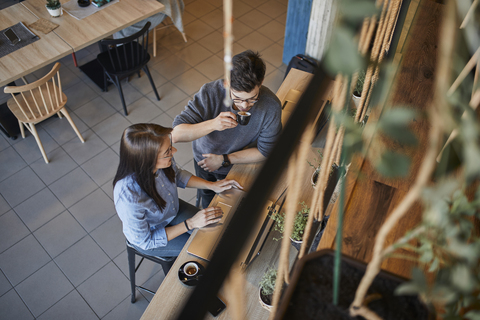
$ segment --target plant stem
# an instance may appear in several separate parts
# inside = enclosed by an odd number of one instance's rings
[[[341,258],[342,240],[343,216],[344,212],[344,207],[345,189],[346,191],[345,182],[345,154],[343,149],[342,153],[339,172],[341,183],[341,187],[339,199],[339,205],[338,220],[336,240],[336,247],[334,265],[333,300],[333,304],[336,305],[338,304],[339,287],[340,277]]]

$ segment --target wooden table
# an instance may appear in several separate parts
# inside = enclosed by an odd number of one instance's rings
[[[59,59],[73,52],[72,48],[66,43],[56,34],[52,32],[46,35],[42,33],[31,30],[41,38],[39,40],[12,53],[0,58],[0,87],[58,60]],[[24,3],[19,3],[0,11],[0,31],[19,22],[23,22],[27,26],[39,19],[22,4]]]
[[[182,284],[178,278],[178,271],[181,265],[187,261],[196,261],[207,267],[207,262],[190,255],[186,251],[196,233],[195,230],[157,291],[141,319],[146,320],[155,319],[160,320],[175,319],[193,289]],[[269,267],[277,264],[280,250],[280,241],[273,241],[273,231],[269,236],[261,253],[251,264],[247,269],[245,275],[246,293],[245,300],[248,319],[268,319],[269,312],[262,308],[258,300],[259,289],[258,284],[264,272]],[[304,92],[312,75],[293,68],[277,92],[282,103],[290,88]],[[237,180],[244,188],[248,192],[255,177],[261,167],[262,163],[252,164],[234,165],[226,178]],[[205,319],[227,319],[231,319],[229,303],[222,288],[218,295],[225,303],[227,307],[218,317],[214,318],[208,313]],[[285,176],[284,175],[269,197],[270,201],[274,202],[280,195],[286,186]],[[302,187],[305,191],[302,197],[308,204],[314,192],[309,180],[305,180]],[[290,253],[291,263],[295,259],[297,252],[293,247]],[[316,151],[312,149],[311,158],[316,157]]]
[[[112,34],[144,19],[164,10],[164,5],[155,0],[122,0],[81,20],[78,20],[64,11],[63,16],[56,18],[52,18],[46,10],[44,0],[27,0],[21,3],[32,12],[35,16],[49,20],[60,25],[53,32],[61,38],[76,52]],[[61,0],[62,4],[69,0]]]

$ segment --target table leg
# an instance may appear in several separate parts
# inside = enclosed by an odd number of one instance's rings
[[[72,54],[72,56],[74,63],[75,67],[78,67],[76,56],[74,51]]]

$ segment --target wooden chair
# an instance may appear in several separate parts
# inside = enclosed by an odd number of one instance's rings
[[[5,93],[11,93],[12,97],[7,103],[8,107],[18,120],[22,137],[25,138],[24,126],[33,134],[46,163],[50,163],[49,162],[35,126],[38,123],[56,114],[61,118],[63,113],[83,144],[85,142],[65,107],[67,101],[67,97],[62,91],[59,70],[61,64],[57,62],[46,76],[32,83],[21,86],[7,86],[4,90]]]
[[[107,50],[97,55],[97,59],[104,70],[104,86],[107,91],[107,77],[117,88],[119,92],[125,115],[128,115],[120,80],[125,78],[134,73],[139,73],[143,69],[149,79],[151,85],[158,101],[160,98],[147,65],[150,59],[148,51],[148,33],[151,23],[147,22],[142,30],[130,36],[121,39],[109,40],[100,40],[100,48],[104,48]]]

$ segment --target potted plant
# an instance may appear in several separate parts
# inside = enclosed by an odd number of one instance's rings
[[[47,0],[46,7],[48,11],[52,17],[58,17],[62,15],[62,11],[61,4],[59,0]]]
[[[309,161],[307,161],[309,165],[313,168],[314,168],[314,171],[311,178],[312,187],[315,189],[319,174],[321,165],[321,162],[323,158],[323,154],[320,149],[316,151],[319,153],[319,158],[314,158],[313,163]],[[338,166],[334,163],[332,166],[330,173],[330,177],[331,177],[335,174],[334,173],[338,171]],[[336,185],[336,180],[335,183]]]
[[[272,307],[273,299],[273,295],[275,288],[276,281],[277,275],[277,269],[273,267],[269,267],[264,274],[259,284],[259,300],[262,307],[270,311]]]
[[[366,74],[365,70],[360,70],[358,73],[358,77],[356,85],[353,92],[352,99],[355,105],[355,109],[359,107],[358,106],[360,102],[362,92],[365,81]]]
[[[297,213],[295,217],[293,229],[290,238],[292,244],[295,248],[299,249],[301,245],[306,224],[307,224],[308,216],[310,212],[310,208],[304,202],[300,202],[301,208]],[[283,235],[279,238],[274,238],[274,240],[279,240],[283,238],[284,229],[285,225],[285,212],[275,214],[272,218],[275,221],[274,230],[279,232]]]
[[[332,273],[334,262],[334,250],[322,250],[305,255],[297,264],[290,282],[280,303],[275,319],[324,319],[335,320],[360,319],[349,315],[349,306],[354,297],[355,291],[365,271],[366,264],[342,255],[342,264],[339,291],[339,300],[337,305],[332,304],[333,280]],[[382,318],[391,320],[398,319],[435,319],[434,314],[430,313],[426,306],[414,295],[399,296],[394,294],[395,289],[406,280],[387,272],[382,271],[375,279],[368,293],[366,304]]]

